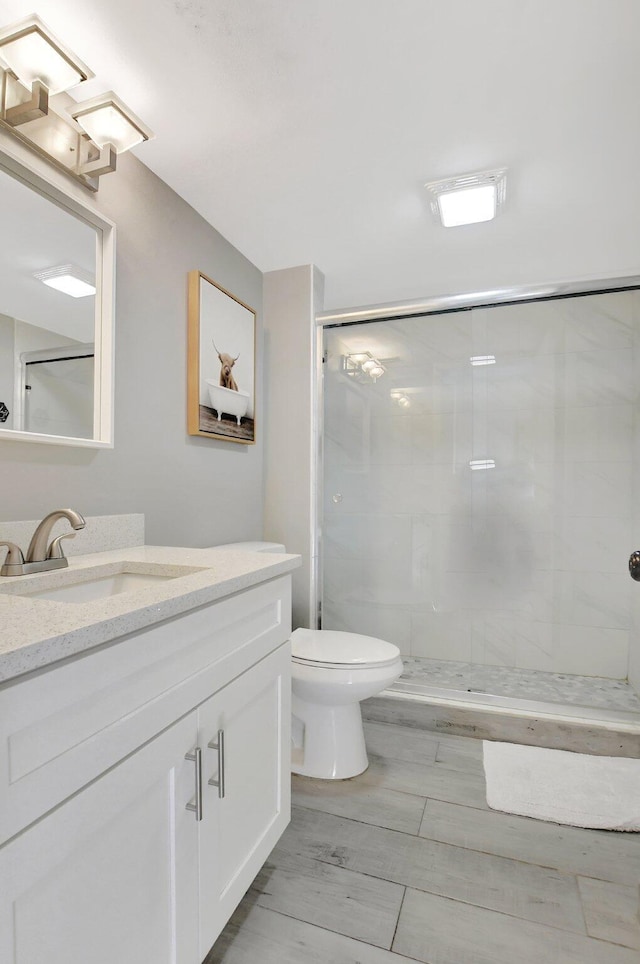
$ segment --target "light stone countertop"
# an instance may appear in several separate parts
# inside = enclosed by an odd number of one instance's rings
[[[300,565],[300,557],[296,555],[228,550],[140,546],[71,557],[68,568],[27,576],[0,577],[0,683],[140,630],[291,571]],[[82,603],[74,603],[28,598],[20,593],[49,590],[88,579],[124,572],[177,576],[153,585]]]

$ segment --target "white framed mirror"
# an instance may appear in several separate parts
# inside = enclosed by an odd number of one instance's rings
[[[99,448],[113,446],[113,341],[115,226],[88,203],[56,186],[24,163],[0,148],[0,441],[4,439]]]

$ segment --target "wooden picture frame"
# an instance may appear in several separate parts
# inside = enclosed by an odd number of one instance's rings
[[[245,444],[255,444],[255,389],[256,349],[255,340],[256,312],[214,281],[198,270],[188,272],[188,434]]]

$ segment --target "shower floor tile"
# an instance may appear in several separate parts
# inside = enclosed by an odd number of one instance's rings
[[[519,699],[558,703],[633,712],[640,712],[640,698],[626,681],[594,677],[587,677],[497,666],[484,666],[472,663],[414,657],[403,657],[404,669],[401,680],[414,684]]]

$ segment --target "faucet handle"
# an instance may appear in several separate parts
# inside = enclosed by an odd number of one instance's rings
[[[3,565],[24,565],[24,557],[21,549],[15,543],[8,541],[0,541],[0,546],[5,546],[9,548]]]
[[[52,540],[47,552],[47,559],[62,559],[66,558],[61,544],[62,540],[75,538],[76,532],[69,532],[58,536]]]

